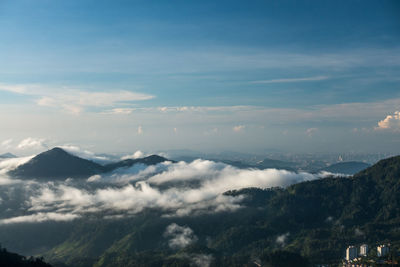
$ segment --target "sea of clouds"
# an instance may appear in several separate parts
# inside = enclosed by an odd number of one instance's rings
[[[285,187],[300,182],[323,178],[329,174],[312,174],[303,172],[297,173],[284,170],[270,169],[261,170],[257,169],[241,169],[218,162],[198,159],[189,163],[183,162],[165,162],[151,166],[137,164],[129,168],[122,168],[104,175],[96,175],[82,180],[70,179],[60,182],[21,181],[6,175],[8,171],[30,160],[32,156],[23,158],[5,159],[0,162],[0,224],[6,224],[51,221],[69,221],[86,216],[102,216],[106,219],[134,216],[146,209],[154,209],[161,212],[162,216],[171,217],[193,216],[208,213],[234,211],[244,207],[242,202],[246,195],[232,196],[222,194],[227,191],[250,187],[266,188],[275,187]]]

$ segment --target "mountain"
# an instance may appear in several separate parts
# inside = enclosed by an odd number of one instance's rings
[[[338,266],[344,255],[345,248],[350,245],[368,244],[373,252],[376,245],[390,243],[393,258],[398,261],[400,248],[400,156],[383,160],[351,177],[333,177],[305,182],[282,188],[261,189],[257,188],[247,188],[225,192],[224,196],[244,196],[241,208],[234,211],[198,214],[194,216],[176,216],[166,217],[156,210],[146,210],[134,216],[114,220],[91,217],[63,223],[51,222],[40,224],[0,226],[0,241],[7,242],[7,246],[24,250],[43,248],[49,248],[40,252],[51,263],[62,262],[69,266],[187,266],[194,265],[194,260],[202,259],[211,261],[211,266],[254,266],[255,262],[265,266],[308,266],[307,259],[312,267],[318,264]],[[166,227],[172,223],[192,229],[196,242],[184,248],[170,248],[164,234]],[[55,242],[53,237],[55,232],[59,233]]]
[[[130,159],[105,165],[104,166],[86,159],[81,158],[73,155],[60,148],[57,147],[40,154],[36,156],[26,163],[19,166],[15,169],[9,172],[9,175],[20,178],[38,179],[45,180],[63,180],[67,178],[87,178],[93,175],[109,172],[122,167],[130,167],[137,163],[141,163],[147,165],[152,165],[167,161],[167,159],[156,155],[152,155],[144,158],[136,159]]]
[[[5,154],[1,154],[0,157],[1,158],[5,159],[6,158],[16,158],[16,156],[11,153],[3,153]]]
[[[352,175],[357,173],[371,166],[372,165],[362,162],[358,162],[353,161],[349,162],[342,162],[330,165],[330,166],[321,169],[318,171],[325,171],[333,173],[339,173],[343,174]]]
[[[51,265],[44,262],[42,259],[38,258],[32,258],[34,257],[27,258],[16,253],[13,253],[8,251],[0,246],[0,266],[9,267],[51,267]]]
[[[104,167],[89,160],[83,159],[68,153],[62,149],[57,147],[42,153],[36,156],[26,163],[9,172],[10,175],[21,178],[53,179],[78,178],[83,178],[104,172]]]
[[[106,171],[110,171],[114,170],[118,168],[130,167],[137,163],[148,165],[154,165],[158,164],[162,162],[169,161],[169,160],[163,157],[156,155],[152,155],[147,157],[135,159],[128,159],[120,161],[115,163],[111,163],[104,166],[105,170]]]

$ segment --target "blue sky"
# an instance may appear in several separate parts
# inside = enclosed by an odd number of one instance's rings
[[[44,1],[0,1],[0,118],[3,124],[0,136],[1,149],[23,154],[49,146],[64,144],[87,146],[94,150],[108,152],[186,148],[204,150],[237,150],[251,152],[262,149],[276,149],[299,152],[396,151],[400,148],[400,119],[395,111],[400,111],[400,4],[396,1]],[[32,146],[19,146],[23,140],[32,140]]]

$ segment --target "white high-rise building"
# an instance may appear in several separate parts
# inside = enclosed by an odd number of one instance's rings
[[[357,247],[353,246],[349,246],[346,250],[346,260],[349,261],[354,259],[357,258],[358,253],[357,252]]]
[[[385,245],[379,245],[377,248],[377,255],[378,257],[382,257],[388,254],[389,252],[389,246]]]
[[[368,245],[366,244],[364,244],[360,246],[360,250],[359,255],[362,256],[367,256],[368,252]]]

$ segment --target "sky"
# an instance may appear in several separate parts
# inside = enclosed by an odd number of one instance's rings
[[[253,153],[271,150],[287,152],[354,152],[367,153],[386,152],[394,153],[400,150],[400,4],[396,1],[175,1],[114,1],[0,0],[0,151],[24,155],[60,145],[73,145],[104,153],[129,153],[137,150],[152,151],[187,149],[202,151],[237,151]]]

